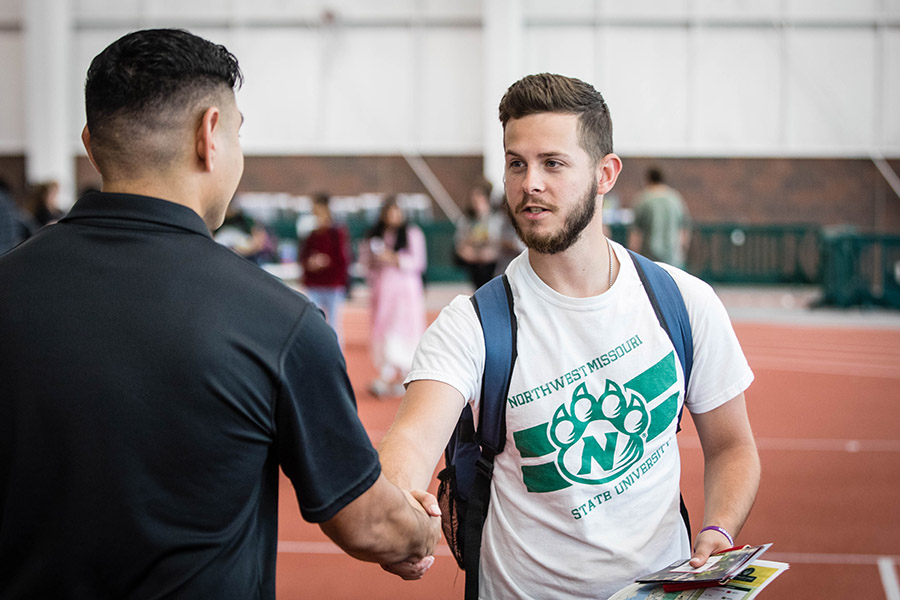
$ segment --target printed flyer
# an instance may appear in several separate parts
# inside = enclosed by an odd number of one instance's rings
[[[789,568],[789,564],[785,563],[761,560],[756,560],[747,566],[738,574],[722,585],[671,592],[666,592],[660,583],[635,583],[623,588],[608,600],[750,600],[757,597],[758,593]]]

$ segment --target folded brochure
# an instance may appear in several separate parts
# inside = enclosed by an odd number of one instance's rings
[[[607,600],[756,600],[759,593],[775,579],[789,569],[789,564],[758,559],[745,566],[741,573],[724,584],[708,587],[702,587],[678,591],[666,591],[661,584],[652,584],[631,583]]]
[[[765,545],[737,547],[712,555],[705,564],[699,567],[694,567],[689,563],[690,559],[680,560],[661,570],[636,579],[636,583],[651,583],[664,584],[668,590],[685,589],[717,585],[721,584],[739,574],[743,568],[760,557],[772,544]]]

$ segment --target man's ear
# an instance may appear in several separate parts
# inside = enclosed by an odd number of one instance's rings
[[[102,175],[98,166],[93,156],[91,145],[91,134],[86,123],[82,131],[81,137],[83,145],[85,149],[90,162],[97,173]]]
[[[218,107],[213,106],[206,109],[201,119],[200,124],[196,133],[196,150],[198,158],[205,171],[212,172],[214,168],[215,154],[217,149],[216,136],[221,120],[221,114]]]
[[[615,184],[618,176],[622,169],[622,161],[615,153],[609,153],[602,158],[598,163],[596,168],[597,182],[597,195],[603,195],[609,192]]]

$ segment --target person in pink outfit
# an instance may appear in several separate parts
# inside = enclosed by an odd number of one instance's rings
[[[420,227],[408,223],[394,196],[387,196],[382,204],[378,220],[366,235],[359,250],[361,264],[365,266],[371,301],[371,357],[378,374],[368,388],[375,397],[403,394],[402,380],[410,369],[415,349],[426,325],[424,289],[422,276],[427,264],[425,237]]]

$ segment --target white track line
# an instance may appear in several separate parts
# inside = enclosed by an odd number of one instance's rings
[[[884,556],[861,554],[792,553],[778,552],[768,552],[765,559],[794,564],[819,565],[877,565],[884,590],[886,600],[900,600],[900,586],[895,565],[900,563],[900,556]],[[334,543],[321,541],[279,541],[277,551],[283,554],[302,554],[341,555],[345,553]],[[435,549],[435,555],[446,556],[451,556],[449,547],[441,543]]]
[[[891,365],[865,364],[859,363],[854,365],[837,361],[816,361],[793,358],[789,360],[781,360],[775,357],[755,357],[749,356],[748,361],[755,370],[772,370],[788,372],[823,374],[831,374],[845,376],[849,375],[880,378],[895,379],[900,378],[900,370],[897,366]]]
[[[814,553],[769,552],[764,555],[764,559],[797,564],[820,564],[825,565],[829,564],[848,565],[879,565],[883,562],[892,565],[900,562],[900,556],[890,556],[870,554]]]
[[[900,585],[895,567],[895,561],[889,557],[880,557],[878,560],[878,567],[887,600],[900,600]]]
[[[279,540],[277,550],[279,553],[292,554],[324,554],[328,555],[339,554],[345,554],[334,542],[320,541],[293,541]],[[439,544],[435,549],[435,554],[449,556],[451,555],[449,547],[443,544]]]
[[[802,439],[780,438],[756,438],[757,445],[760,450],[793,451],[832,451],[853,453],[866,452],[900,452],[900,440],[861,440],[839,439]],[[684,436],[679,438],[679,446],[683,448],[701,448],[699,439],[695,436]]]
[[[882,580],[892,579],[897,586],[897,577],[894,565],[900,563],[900,556],[889,556],[874,554],[834,554],[810,552],[766,552],[766,559],[801,565],[868,565],[877,566],[882,573]],[[278,544],[278,552],[285,554],[341,554],[345,553],[333,542],[308,542],[281,540]],[[450,556],[450,548],[445,544],[438,544],[434,553],[443,556]],[[894,596],[889,599],[894,600]]]
[[[893,573],[895,564],[900,563],[900,556],[865,554],[771,552],[766,553],[765,558],[777,561],[799,564],[834,564],[857,565],[878,565],[880,570],[886,570]],[[344,553],[337,545],[329,541],[297,541],[279,540],[278,545],[278,552],[289,554],[340,554]],[[438,544],[435,554],[450,556],[449,547],[444,544]]]

